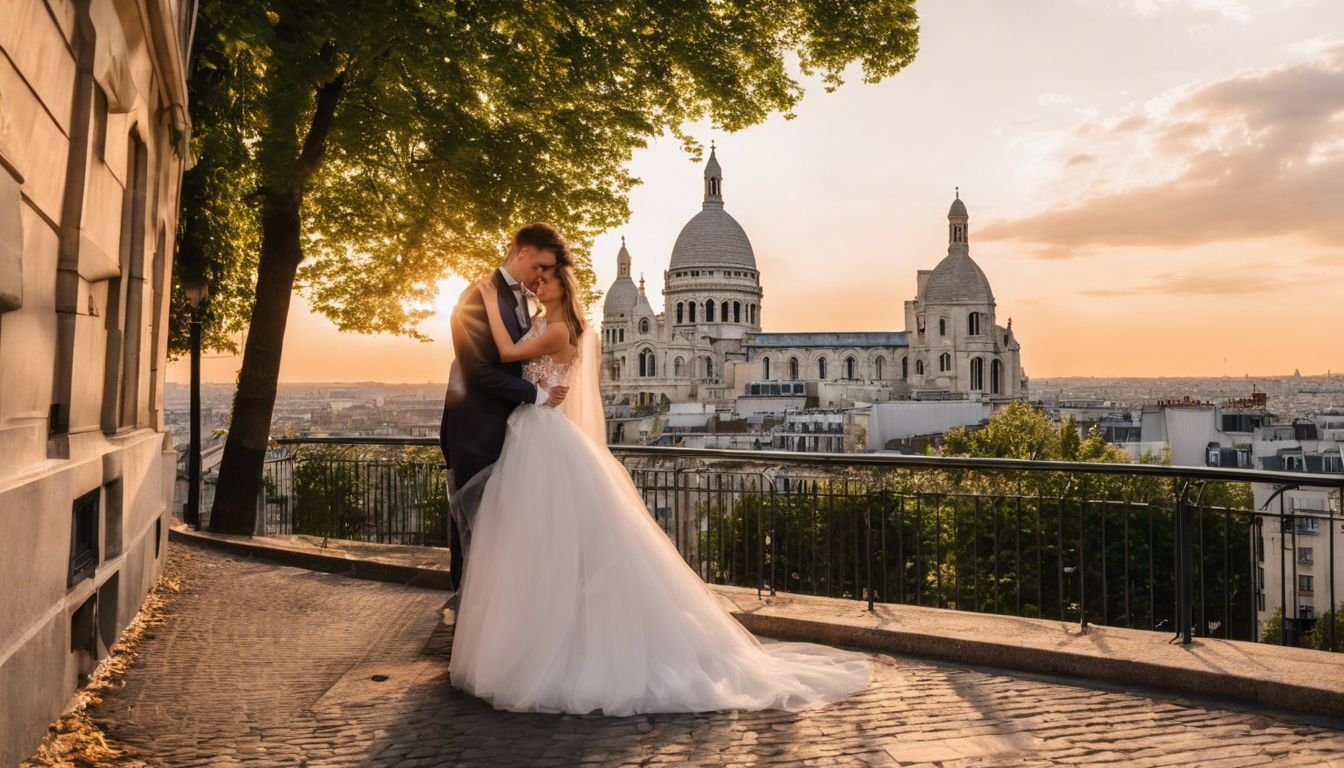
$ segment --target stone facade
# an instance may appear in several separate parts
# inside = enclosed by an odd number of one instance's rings
[[[188,0],[6,0],[0,42],[0,530],[0,705],[0,765],[13,765],[30,756],[81,681],[134,617],[161,568],[176,462],[165,438],[162,407],[172,253],[181,176],[188,151],[185,63],[194,11]]]
[[[703,210],[687,223],[676,240],[665,276],[663,311],[653,311],[641,280],[637,287],[630,276],[631,257],[624,243],[618,255],[618,275],[604,299],[602,331],[603,354],[602,387],[606,403],[649,407],[665,402],[707,402],[727,407],[738,397],[750,395],[752,384],[774,381],[807,381],[810,406],[842,409],[856,403],[938,396],[1004,401],[1025,398],[1028,383],[1020,361],[1020,346],[1010,327],[997,326],[995,301],[986,276],[969,255],[968,214],[958,194],[949,212],[949,253],[934,269],[918,271],[916,298],[905,303],[905,332],[761,333],[761,309],[763,292],[752,246],[742,227],[724,210],[721,168],[713,151],[704,172]]]

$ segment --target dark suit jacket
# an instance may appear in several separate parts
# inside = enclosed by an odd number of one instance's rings
[[[440,440],[445,456],[452,465],[454,455],[468,455],[496,459],[502,450],[507,419],[518,403],[535,403],[538,391],[536,386],[522,378],[522,361],[503,363],[493,340],[482,297],[473,283],[462,295],[451,316],[451,329],[456,358],[454,367],[459,368],[466,393],[451,383],[446,393]],[[517,299],[497,269],[492,278],[499,289],[498,300],[504,324],[515,342],[524,335],[516,316]]]

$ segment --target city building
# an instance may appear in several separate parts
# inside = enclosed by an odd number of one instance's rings
[[[165,429],[163,403],[173,245],[181,177],[190,152],[185,65],[195,11],[186,0],[6,0],[0,31],[0,531],[0,765],[15,765],[31,756],[80,685],[135,616],[163,567],[176,460]]]
[[[665,278],[662,311],[654,311],[641,279],[636,285],[631,272],[631,256],[624,242],[617,256],[617,276],[603,301],[601,385],[606,403],[637,408],[687,402],[709,402],[731,412],[741,397],[762,405],[771,399],[806,408],[845,410],[867,403],[913,399],[983,399],[999,403],[1025,397],[1028,383],[1020,361],[1020,347],[1010,324],[998,325],[996,303],[987,277],[969,254],[968,211],[957,195],[948,214],[948,253],[932,270],[918,270],[915,299],[905,302],[905,331],[870,332],[768,333],[762,332],[762,281],[750,240],[740,224],[724,208],[723,172],[713,150],[704,171],[702,209],[683,227],[673,247]],[[625,439],[636,437],[622,428]]]

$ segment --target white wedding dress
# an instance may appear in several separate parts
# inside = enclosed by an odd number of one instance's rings
[[[559,409],[524,404],[511,413],[500,460],[466,487],[480,494],[471,528],[450,663],[452,685],[506,710],[623,716],[637,713],[808,708],[840,700],[869,685],[869,666],[865,655],[807,643],[759,641],[732,618],[651,517],[626,470],[597,437],[583,430]],[[524,377],[547,390],[563,381],[570,367],[543,358],[525,362]],[[570,382],[572,399],[580,386],[596,387],[596,360],[588,361],[593,382]],[[584,354],[596,355],[596,344],[588,338]]]

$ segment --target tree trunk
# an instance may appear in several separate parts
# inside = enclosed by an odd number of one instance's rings
[[[253,535],[258,501],[263,486],[263,468],[275,400],[288,312],[298,267],[302,259],[300,210],[302,191],[264,189],[261,240],[255,301],[226,442],[208,528],[215,532]]]

